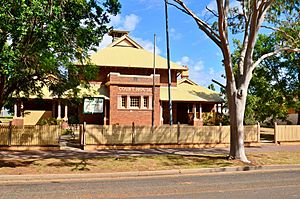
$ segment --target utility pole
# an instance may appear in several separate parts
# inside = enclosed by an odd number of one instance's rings
[[[155,115],[155,83],[156,67],[156,34],[154,34],[154,41],[153,56],[153,81],[152,96],[152,128],[154,127]]]
[[[170,119],[169,124],[172,125],[173,123],[172,105],[171,92],[171,75],[170,58],[169,41],[168,21],[168,8],[167,3],[168,5],[168,0],[165,0],[165,8],[166,30],[166,35],[167,53],[167,57],[168,75],[168,93],[169,111],[169,115]]]

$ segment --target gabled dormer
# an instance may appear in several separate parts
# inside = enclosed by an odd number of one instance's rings
[[[143,49],[140,45],[128,36],[129,31],[113,30],[109,32],[109,35],[112,36],[113,39],[112,44],[111,44],[107,47],[128,47],[140,49]]]

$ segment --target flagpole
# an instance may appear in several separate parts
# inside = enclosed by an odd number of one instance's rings
[[[168,75],[168,96],[169,110],[169,114],[170,118],[169,123],[171,125],[173,125],[173,120],[172,107],[171,90],[171,75],[170,58],[169,41],[168,21],[168,10],[167,3],[168,5],[168,0],[165,0],[165,11],[166,33],[166,37],[167,53],[167,57]]]

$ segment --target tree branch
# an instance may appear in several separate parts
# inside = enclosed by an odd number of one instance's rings
[[[191,10],[185,5],[182,0],[174,0],[181,8],[178,10],[184,10],[184,13],[188,14],[190,16],[195,20],[198,26],[211,40],[221,49],[222,47],[219,35],[213,30],[211,26],[210,26],[202,20]],[[178,8],[178,6],[175,7]],[[171,5],[173,5],[172,3]]]
[[[210,9],[206,6],[206,10],[207,10],[211,13],[216,17],[219,17],[214,11]]]
[[[275,0],[270,0],[260,1],[260,4],[257,4],[257,1],[255,0],[253,6],[253,13],[251,16],[249,26],[249,37],[248,41],[247,50],[245,56],[244,73],[247,74],[248,72],[248,70],[252,70],[251,67],[253,64],[253,56],[254,48],[259,29],[264,19],[265,14],[267,10],[270,7],[271,3]],[[246,78],[247,78],[245,74],[243,77]]]
[[[251,72],[265,59],[272,56],[280,53],[284,51],[293,53],[294,52],[300,52],[300,49],[298,48],[294,48],[294,49],[287,47],[283,48],[281,48],[272,52],[268,53],[265,54],[260,57],[257,61],[252,64],[250,69],[251,71]]]
[[[222,45],[221,49],[224,58],[223,62],[225,67],[225,71],[228,83],[229,82],[231,82],[232,85],[235,85],[235,78],[233,72],[231,57],[231,56],[228,39],[228,28],[227,19],[229,7],[229,1],[227,0],[225,0],[225,4],[223,0],[219,0],[220,1],[217,1],[218,14],[219,12],[218,22],[220,38]]]
[[[167,4],[173,6],[186,14],[189,15],[189,13],[185,10],[175,4],[168,2],[167,3]]]
[[[245,26],[244,36],[241,51],[240,60],[238,64],[239,72],[239,76],[238,78],[244,74],[244,63],[246,52],[246,47],[248,46],[249,34],[249,17],[251,17],[252,14],[248,12],[249,14],[249,16],[248,17],[247,15],[246,2],[247,1],[243,0],[241,4],[243,9],[243,15]]]
[[[293,37],[283,30],[279,28],[271,27],[263,25],[261,27],[272,30],[277,31],[283,33],[286,37],[290,39],[294,42],[295,42],[295,38]]]

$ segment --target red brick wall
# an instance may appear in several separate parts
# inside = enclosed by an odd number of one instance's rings
[[[98,77],[97,77],[96,81],[103,82],[109,81],[107,79],[107,77],[110,72],[114,72],[122,74],[133,75],[143,75],[148,76],[152,74],[153,74],[153,69],[148,69],[132,68],[112,67],[101,67],[99,71]],[[160,82],[162,86],[167,86],[168,82],[168,71],[166,70],[157,69],[155,73],[160,75]],[[172,70],[171,77],[172,86],[176,86],[177,84],[177,71]]]
[[[149,96],[149,103],[151,103],[152,91],[152,79],[146,76],[142,77],[142,76],[137,77],[125,76],[114,74],[111,73],[109,78],[110,84],[109,88],[110,104],[110,109],[109,118],[110,124],[131,125],[133,121],[137,125],[152,125],[152,109],[143,109],[139,108],[139,109],[127,107],[128,108],[122,108],[118,106],[118,102],[119,96]],[[155,125],[160,125],[160,114],[159,95],[160,97],[159,82],[160,79],[158,75],[156,78],[155,100]]]

